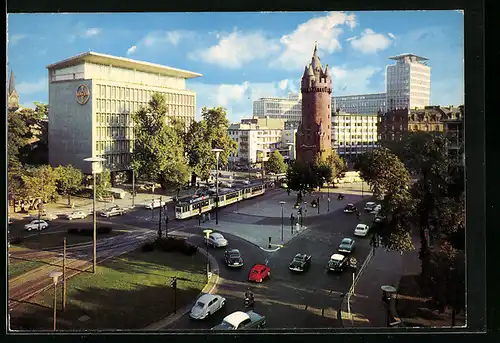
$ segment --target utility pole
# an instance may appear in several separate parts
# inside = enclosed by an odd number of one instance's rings
[[[153,211],[151,211],[152,215],[151,219],[153,222],[154,218],[154,198],[152,199],[151,208],[152,206],[151,210]]]
[[[63,285],[62,289],[63,293],[62,298],[62,311],[66,311],[67,297],[66,277],[66,245],[67,241],[65,236],[63,244]]]
[[[172,281],[171,282],[171,287],[173,288],[174,296],[173,298],[174,302],[174,313],[176,313],[176,298],[177,282],[177,277],[173,277]]]
[[[162,205],[161,207],[162,202],[162,198],[161,195],[159,201],[160,199],[159,216],[159,223],[158,234],[160,239],[162,238],[161,223]]]
[[[132,208],[136,207],[135,206],[135,173],[133,167],[132,169]]]
[[[169,218],[166,212],[165,214],[165,236],[167,239],[168,235],[168,228]]]

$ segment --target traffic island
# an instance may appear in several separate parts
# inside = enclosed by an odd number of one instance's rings
[[[61,287],[58,287],[58,299],[57,330],[137,329],[142,329],[146,326],[161,319],[191,303],[206,285],[206,268],[205,257],[198,252],[190,256],[181,253],[156,250],[145,252],[140,249],[106,261],[98,265],[97,274],[82,273],[67,280],[67,311],[61,312]],[[10,330],[53,330],[53,306],[54,292],[52,287],[22,304],[10,313]],[[174,305],[174,292],[170,283],[175,276],[177,281]]]

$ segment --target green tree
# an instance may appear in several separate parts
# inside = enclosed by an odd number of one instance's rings
[[[385,247],[389,250],[405,251],[409,251],[414,249],[411,238],[411,225],[408,225],[413,213],[414,204],[410,190],[410,176],[404,165],[397,156],[393,154],[386,148],[377,148],[360,156],[356,162],[355,169],[359,171],[361,176],[369,185],[375,196],[382,199],[382,207],[384,212],[389,215],[387,224],[378,226],[379,234]]]
[[[302,198],[302,194],[306,192],[310,192],[314,190],[319,184],[317,172],[313,169],[311,165],[305,165],[301,164],[296,161],[288,168],[287,175],[287,184],[290,189],[298,192],[298,202]]]
[[[224,108],[220,107],[211,109],[204,107],[202,109],[202,120],[199,122],[193,122],[184,137],[185,151],[188,157],[189,165],[195,174],[205,181],[210,178],[211,172],[215,168],[216,162],[216,156],[212,151],[213,148],[223,149],[219,157],[219,164],[223,166],[228,163],[229,154],[236,152],[237,144],[228,134],[229,121],[226,117],[226,112]]]
[[[57,183],[57,188],[59,192],[68,197],[68,205],[72,204],[71,203],[71,195],[83,188],[83,174],[81,170],[74,168],[71,164],[66,166],[58,166],[55,170],[58,176]]]
[[[265,164],[265,169],[266,173],[271,173],[280,174],[286,172],[287,168],[287,166],[284,161],[284,158],[278,150],[274,150],[271,154],[268,160]]]
[[[103,197],[108,196],[109,189],[111,188],[111,174],[109,170],[110,169],[103,169],[101,173],[97,174],[96,175],[96,197],[99,198]]]
[[[317,158],[312,166],[312,170],[315,172],[317,181],[317,186],[320,187],[325,183],[331,181],[335,166],[331,163],[331,159],[321,159]]]
[[[331,153],[327,156],[326,161],[326,163],[330,166],[331,170],[331,178],[326,180],[330,183],[334,183],[335,179],[344,177],[344,176],[347,171],[348,170],[347,165],[343,159],[336,153],[335,149],[332,149]]]
[[[164,96],[159,93],[155,93],[146,108],[142,108],[137,112],[133,114],[135,125],[135,145],[132,157],[133,167],[141,177],[154,182],[159,182],[164,190],[168,186],[179,186],[186,183],[189,177],[189,170],[187,166],[187,160],[184,153],[184,146],[183,137],[180,137],[175,122],[171,122],[168,117],[166,101]]]
[[[29,166],[25,167],[25,173],[22,175],[23,189],[22,197],[30,204],[31,209],[40,198],[45,204],[50,200],[56,200],[58,196],[56,189],[57,188],[56,184],[58,176],[54,169],[48,165],[36,166],[38,167]]]

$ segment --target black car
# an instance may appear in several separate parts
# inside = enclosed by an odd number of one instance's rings
[[[295,256],[289,265],[289,270],[298,272],[302,272],[309,268],[311,263],[311,255],[303,254],[299,253],[295,255]]]
[[[227,266],[230,267],[242,267],[243,265],[243,260],[241,256],[240,251],[237,249],[231,249],[224,252],[224,259]]]
[[[355,241],[351,238],[343,238],[338,248],[338,251],[342,253],[347,253],[347,254],[351,253],[354,249],[354,245]]]
[[[357,208],[352,204],[350,203],[346,205],[344,209],[344,213],[353,213],[357,212]]]
[[[385,214],[378,212],[375,216],[373,222],[376,223],[385,223],[387,220],[387,216]]]
[[[327,267],[328,271],[343,271],[348,265],[348,258],[344,255],[340,254],[336,253],[338,254],[333,254],[328,262]]]

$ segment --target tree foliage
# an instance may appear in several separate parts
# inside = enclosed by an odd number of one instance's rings
[[[290,189],[296,191],[300,193],[309,192],[313,191],[318,185],[318,178],[317,174],[313,169],[311,165],[303,165],[296,161],[288,168],[287,175],[287,184]]]
[[[83,188],[83,174],[81,170],[74,168],[71,164],[66,166],[58,166],[55,170],[57,174],[57,190],[62,194],[68,196],[68,205],[71,204],[71,195],[75,193]]]
[[[159,182],[163,189],[169,185],[177,186],[186,183],[189,177],[189,170],[187,166],[187,160],[184,154],[184,146],[183,137],[180,137],[176,126],[171,124],[168,114],[165,98],[161,93],[155,93],[146,108],[142,108],[137,112],[132,115],[135,123],[135,134],[136,138],[132,161],[133,167],[140,177],[155,182]]]
[[[375,196],[383,200],[381,202],[384,213],[389,214],[387,224],[379,226],[379,234],[385,247],[390,250],[407,251],[414,249],[411,239],[411,225],[409,225],[409,219],[411,218],[414,206],[414,202],[410,190],[410,176],[404,165],[397,156],[392,153],[386,148],[377,148],[360,156],[356,162],[355,169],[359,170],[361,176],[369,185]]]
[[[96,197],[98,198],[106,196],[108,192],[111,187],[111,174],[109,170],[108,169],[104,169],[101,173],[97,174],[96,175]]]
[[[285,173],[287,169],[287,166],[285,162],[284,163],[284,158],[278,150],[274,150],[270,155],[268,160],[265,164],[265,169],[266,173],[273,173],[278,174]]]
[[[21,176],[22,180],[23,192],[21,193],[21,197],[26,200],[40,198],[45,203],[52,199],[57,199],[58,195],[56,189],[57,188],[56,184],[58,177],[57,173],[49,164],[35,167],[29,166],[25,168],[25,173]]]
[[[195,174],[205,181],[209,179],[211,175],[211,171],[215,169],[216,161],[216,156],[212,151],[213,148],[223,149],[219,157],[219,164],[223,166],[228,163],[228,159],[230,154],[235,152],[237,147],[236,142],[232,140],[228,134],[229,121],[226,117],[226,110],[220,107],[209,109],[203,106],[202,111],[202,121],[192,123],[184,136],[185,151],[188,157],[189,165]]]

